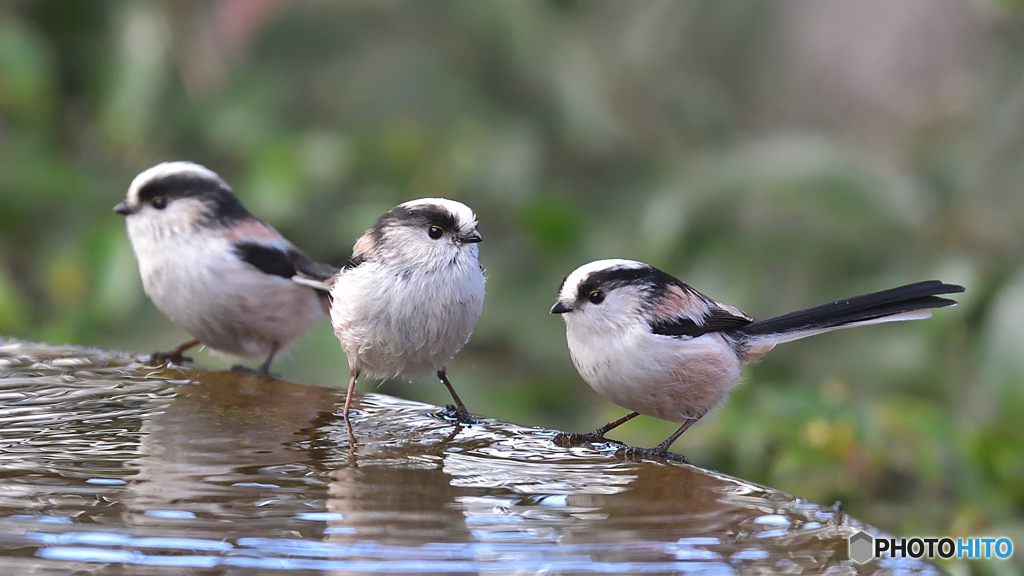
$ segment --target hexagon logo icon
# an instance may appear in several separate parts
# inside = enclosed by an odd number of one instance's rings
[[[849,558],[859,564],[863,564],[874,557],[873,550],[873,537],[862,530],[849,537]]]

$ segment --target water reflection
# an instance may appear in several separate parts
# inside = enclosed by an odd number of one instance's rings
[[[194,373],[189,383],[177,386],[175,400],[143,424],[137,459],[125,464],[136,473],[122,495],[123,519],[128,525],[161,527],[176,519],[196,534],[216,539],[245,537],[255,530],[285,531],[293,535],[318,536],[317,524],[295,517],[309,506],[318,507],[325,498],[326,480],[313,463],[317,453],[298,446],[311,435],[302,429],[311,428],[324,410],[329,415],[336,397],[333,389],[307,386],[244,374],[205,371]]]
[[[554,446],[549,432],[489,421],[477,426],[456,428],[436,415],[436,408],[377,395],[361,397],[355,426],[359,442],[353,447],[335,414],[340,409],[337,390],[230,373],[155,369],[135,363],[129,356],[0,342],[0,568],[2,573],[102,571],[111,564],[132,565],[132,573],[179,574],[183,568],[220,573],[236,568],[261,568],[315,574],[377,571],[433,573],[656,573],[873,572],[878,566],[857,567],[846,560],[845,535],[862,525],[825,509],[755,485],[688,466],[620,460],[609,451]],[[936,573],[931,566],[914,561],[887,565],[897,573]]]

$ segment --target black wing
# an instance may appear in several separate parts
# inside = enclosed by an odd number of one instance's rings
[[[259,243],[246,242],[235,244],[235,250],[240,259],[267,274],[286,278],[290,278],[295,275],[296,268],[289,253],[278,248]]]
[[[686,284],[665,273],[660,273],[662,277],[659,284],[663,287],[656,292],[660,295],[657,303],[652,309],[651,331],[655,334],[682,337],[697,337],[708,333],[732,330],[749,324],[754,320],[742,311],[712,299]]]
[[[318,280],[326,280],[338,273],[339,269],[329,265],[316,262],[294,247],[290,247],[286,250],[264,244],[251,242],[237,243],[234,248],[240,259],[267,274],[290,279],[297,274]]]
[[[652,332],[659,335],[696,337],[709,333],[731,330],[745,326],[753,322],[750,318],[743,316],[738,316],[724,308],[712,307],[702,319],[703,323],[699,323],[693,319],[685,316],[680,316],[658,319],[652,323],[651,328]]]

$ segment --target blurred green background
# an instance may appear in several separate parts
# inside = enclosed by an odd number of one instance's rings
[[[903,535],[1008,535],[1024,546],[1024,16],[1017,2],[964,2],[596,1],[420,2],[223,0],[207,2],[69,1],[0,1],[0,335],[149,352],[187,339],[144,296],[121,217],[110,211],[136,173],[162,160],[194,160],[220,172],[248,207],[317,259],[341,264],[355,239],[382,211],[413,197],[442,196],[463,200],[479,213],[482,257],[489,278],[486,308],[472,340],[449,368],[454,382],[473,412],[519,423],[583,431],[624,413],[589,390],[570,364],[561,319],[547,313],[563,276],[583,262],[611,256],[649,261],[705,292],[763,318],[853,294],[934,277],[968,286],[960,305],[926,321],[845,331],[783,346],[747,373],[728,405],[683,436],[674,447],[701,465],[773,486],[827,505],[839,499],[854,516]],[[338,386],[348,378],[344,358],[326,320],[274,368],[286,378]],[[443,386],[429,380],[360,386],[435,404],[448,401]],[[675,427],[643,417],[613,434],[624,441],[653,446]],[[946,564],[953,572],[1001,573],[1008,563]],[[201,353],[201,365],[226,366],[233,361]]]

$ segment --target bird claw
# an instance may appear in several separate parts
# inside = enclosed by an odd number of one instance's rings
[[[654,448],[630,447],[622,448],[622,453],[628,458],[656,457],[685,464],[691,464],[686,456],[669,452],[666,449],[658,447]]]
[[[253,368],[240,364],[236,364],[231,366],[230,370],[236,373],[263,376],[270,376],[279,378],[279,375],[275,374],[271,374],[267,371],[260,368]]]
[[[463,406],[456,407],[455,405],[449,404],[444,407],[440,414],[444,419],[458,422],[462,424],[473,425],[479,423],[477,419]]]
[[[563,447],[568,447],[577,446],[585,443],[600,442],[610,442],[604,435],[593,432],[581,433],[567,433],[561,432],[554,436],[553,441],[556,445]]]
[[[139,360],[145,363],[162,364],[172,364],[179,365],[187,363],[193,363],[193,358],[184,355],[180,352],[167,352],[157,351],[140,357]]]

